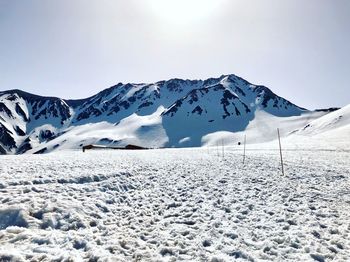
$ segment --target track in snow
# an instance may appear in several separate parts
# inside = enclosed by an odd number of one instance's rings
[[[183,149],[140,151],[112,151],[66,152],[42,155],[5,156],[0,158],[0,259],[36,261],[42,259],[62,261],[105,261],[109,260],[122,261],[173,261],[177,260],[198,261],[229,261],[235,259],[251,261],[269,260],[286,261],[306,260],[324,261],[329,259],[348,260],[350,245],[350,207],[349,152],[325,151],[284,151],[286,163],[286,176],[282,177],[279,168],[279,156],[277,151],[249,151],[243,168],[241,152],[226,148],[224,159],[217,156],[216,148],[206,149]]]

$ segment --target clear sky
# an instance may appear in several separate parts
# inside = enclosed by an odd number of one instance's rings
[[[49,0],[0,0],[0,90],[19,89],[38,94],[56,96],[64,98],[82,98],[87,97],[119,82],[151,82],[173,78],[203,79],[232,73],[238,75],[255,84],[263,84],[279,95],[284,97],[301,106],[311,109],[350,104],[350,0]]]

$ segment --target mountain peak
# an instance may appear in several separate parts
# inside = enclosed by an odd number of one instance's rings
[[[202,137],[213,132],[222,131],[236,132],[244,130],[255,117],[255,111],[263,111],[271,115],[278,117],[298,116],[307,111],[278,96],[265,86],[256,86],[233,74],[202,80],[193,80],[176,78],[145,84],[119,83],[87,98],[74,100],[40,96],[32,94],[19,90],[0,91],[0,139],[1,151],[16,153],[33,152],[37,149],[41,152],[50,151],[65,147],[76,148],[89,143],[104,143],[108,141],[117,145],[125,143],[134,144],[139,140],[140,146],[200,146]],[[87,137],[81,134],[88,133],[92,133]],[[102,130],[114,130],[109,133]]]

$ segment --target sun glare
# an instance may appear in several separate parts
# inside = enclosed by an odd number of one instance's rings
[[[223,0],[150,0],[150,3],[152,10],[155,14],[158,17],[165,21],[176,24],[188,24],[193,22],[200,21],[209,17],[222,5]]]

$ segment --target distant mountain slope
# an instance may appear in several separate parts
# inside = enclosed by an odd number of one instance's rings
[[[129,142],[142,143],[143,146],[200,146],[202,142],[202,137],[210,133],[221,131],[227,131],[234,132],[243,131],[255,117],[256,112],[262,111],[276,117],[285,117],[298,116],[310,112],[297,106],[285,99],[275,94],[267,87],[254,85],[235,75],[224,75],[218,78],[212,78],[205,80],[189,80],[173,79],[166,81],[161,81],[151,84],[118,84],[102,91],[91,97],[79,100],[68,100],[52,97],[44,97],[31,94],[18,90],[12,90],[0,92],[0,152],[5,153],[43,152],[63,148],[75,148],[90,143],[112,143],[116,145],[122,145]]]
[[[319,149],[334,151],[341,151],[350,152],[350,104],[340,109],[329,113],[307,122],[299,128],[283,139],[283,147],[287,149],[294,149],[321,150]],[[348,158],[346,161],[349,162]]]
[[[296,132],[299,134],[317,134],[321,133],[338,128],[350,125],[350,104],[338,110],[332,112],[319,118],[312,121]]]

